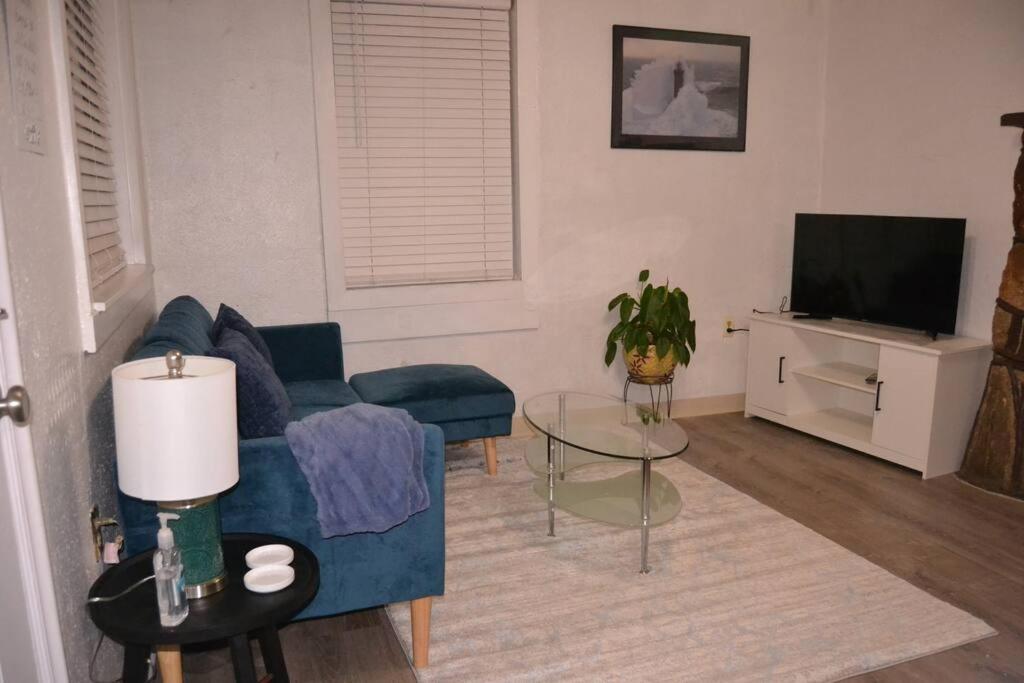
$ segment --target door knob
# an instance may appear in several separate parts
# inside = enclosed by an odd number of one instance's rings
[[[0,418],[5,416],[10,417],[13,423],[17,426],[24,426],[28,423],[30,416],[30,402],[27,390],[21,386],[15,385],[10,388],[6,396],[0,402]]]

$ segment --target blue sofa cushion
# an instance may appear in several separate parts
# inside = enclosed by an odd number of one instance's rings
[[[344,379],[341,329],[339,324],[334,322],[324,322],[263,327],[257,328],[259,333],[268,346],[273,357],[273,365],[279,377],[286,382],[303,380]]]
[[[274,362],[269,347],[254,326],[239,312],[226,304],[221,303],[219,308],[217,317],[213,323],[211,335],[214,339],[219,340],[221,333],[224,329],[232,329],[242,334],[273,368]]]
[[[208,355],[233,361],[236,365],[236,394],[239,432],[242,439],[258,438],[281,435],[290,419],[291,404],[284,386],[270,365],[241,332],[226,327],[219,336],[217,346],[209,351]]]
[[[291,421],[299,421],[308,416],[320,412],[334,410],[339,406],[329,405],[293,405],[290,411]]]
[[[197,300],[190,296],[179,296],[166,305],[155,324],[147,331],[142,342],[144,346],[159,343],[168,349],[176,349],[187,355],[207,355],[214,345],[212,334],[213,321],[208,311]],[[154,353],[148,357],[158,355]]]
[[[350,385],[365,402],[405,409],[419,422],[438,423],[512,414],[515,409],[514,395],[506,385],[481,369],[471,365],[423,364],[357,374],[350,378]]]
[[[362,401],[358,394],[345,382],[339,379],[322,379],[318,380],[310,380],[286,382],[284,385],[293,406],[318,405],[337,407],[341,407]]]

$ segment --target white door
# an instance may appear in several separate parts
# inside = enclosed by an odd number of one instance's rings
[[[0,562],[0,600],[3,628],[0,638],[0,683],[67,681],[67,674],[60,632],[28,425],[15,426],[10,413],[19,416],[24,414],[11,400],[11,388],[21,383],[21,369],[6,248],[2,201],[0,197],[0,398],[5,399],[0,420],[0,544],[6,561]]]
[[[750,405],[782,414],[787,414],[787,375],[792,363],[791,353],[795,346],[794,333],[792,329],[778,325],[751,320],[748,358],[747,381],[747,401]]]
[[[876,445],[892,450],[923,462],[927,454],[930,439],[932,410],[934,402],[938,357],[906,350],[883,346],[880,350],[876,399],[872,433],[872,442]]]

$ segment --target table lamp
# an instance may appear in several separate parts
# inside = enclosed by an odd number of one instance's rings
[[[181,548],[187,598],[197,598],[217,592],[226,585],[217,494],[231,488],[238,480],[238,444],[234,362],[222,359],[199,356],[185,356],[173,350],[163,358],[144,359],[120,365],[113,370],[112,378],[119,489],[129,496],[157,502],[159,511],[175,512],[181,518],[172,524],[176,543]]]

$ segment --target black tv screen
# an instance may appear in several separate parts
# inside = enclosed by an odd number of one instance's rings
[[[791,296],[791,310],[816,316],[853,319],[922,330],[931,333],[955,333],[965,231],[965,219],[818,214],[796,213]]]

